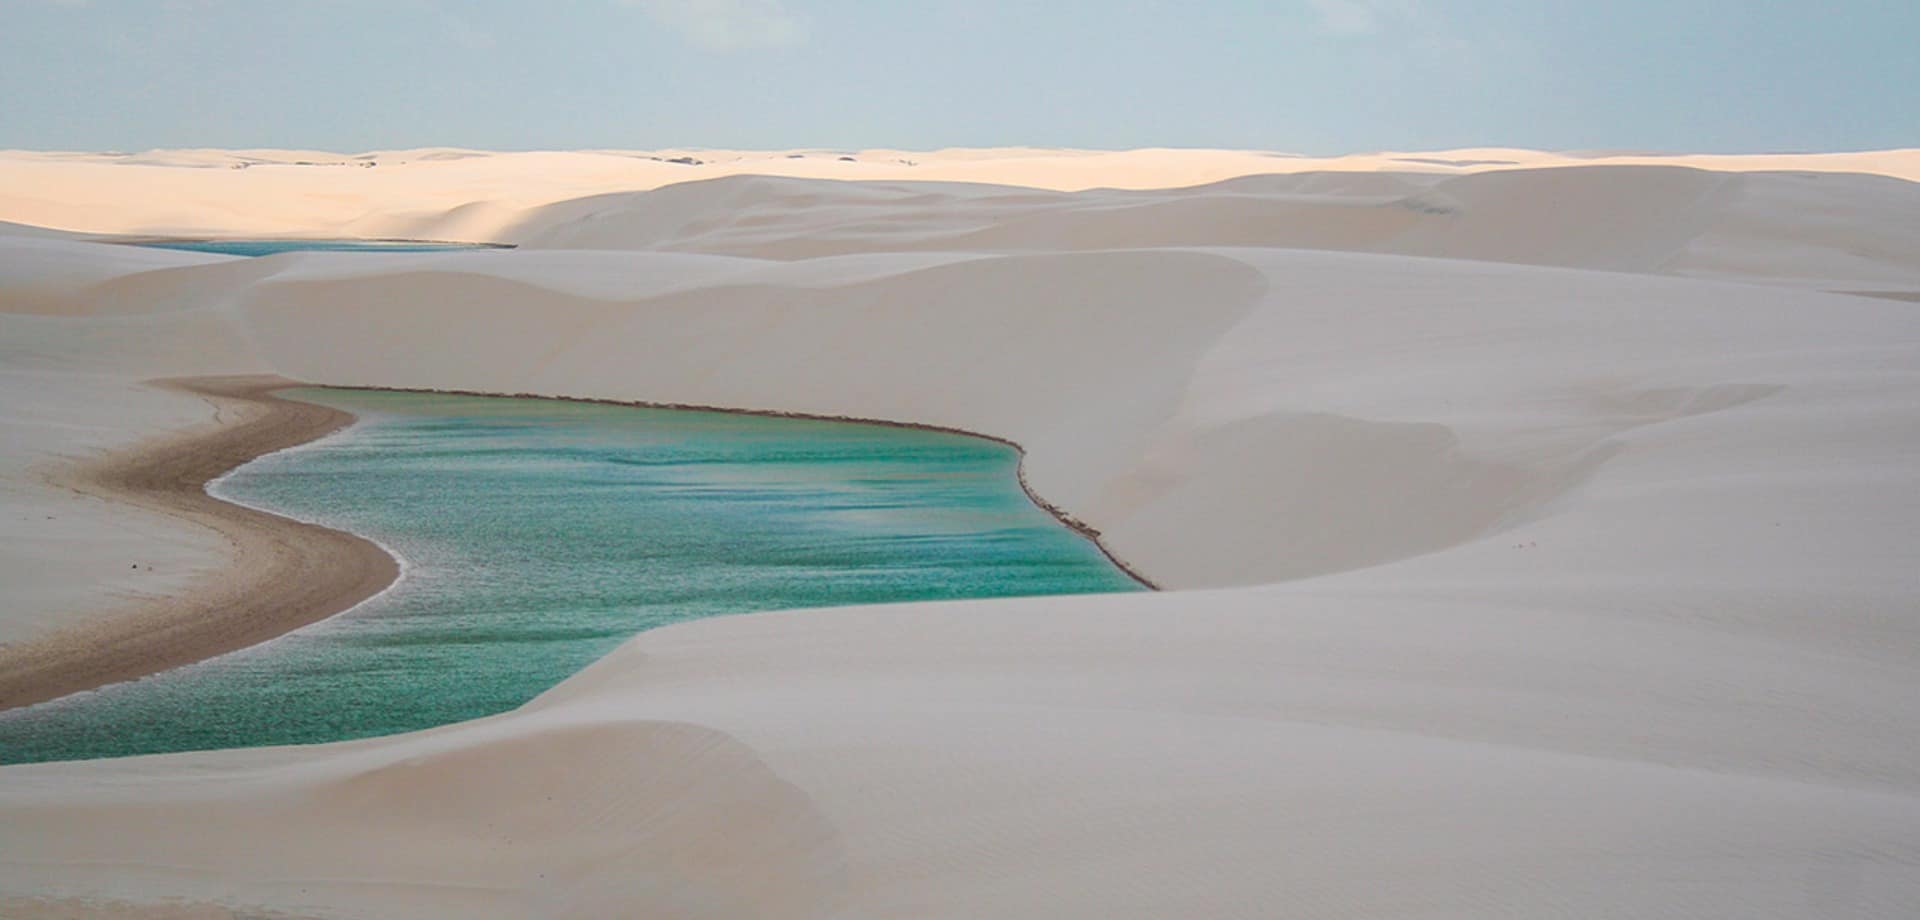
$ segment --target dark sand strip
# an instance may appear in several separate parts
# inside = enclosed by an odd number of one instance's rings
[[[52,477],[56,484],[108,500],[126,502],[203,525],[222,535],[230,546],[229,563],[196,578],[180,596],[147,601],[94,622],[0,649],[0,709],[17,707],[148,675],[260,643],[347,609],[388,587],[399,575],[398,562],[376,544],[349,533],[289,519],[214,499],[205,492],[206,483],[261,455],[314,440],[349,425],[355,417],[341,410],[275,397],[270,391],[299,383],[275,376],[185,378],[154,381],[154,385],[203,396],[216,408],[213,424],[163,437],[61,470]]]
[[[1920,291],[1837,291],[1841,293],[1856,296],[1884,299],[1916,303],[1920,303]]]

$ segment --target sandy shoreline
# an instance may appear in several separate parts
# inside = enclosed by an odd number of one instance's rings
[[[351,424],[354,416],[341,410],[275,397],[270,391],[298,383],[278,376],[180,377],[155,384],[205,397],[217,409],[214,425],[171,434],[50,474],[55,485],[111,501],[125,502],[205,526],[221,534],[229,545],[230,563],[200,576],[179,596],[140,600],[126,614],[0,649],[0,709],[13,708],[152,674],[262,642],[349,608],[391,584],[399,576],[398,562],[379,546],[359,536],[262,512],[214,498],[205,492],[206,483],[259,456],[316,439]]]
[[[111,501],[123,501],[208,526],[226,537],[233,555],[229,565],[201,576],[184,593],[138,601],[127,614],[0,649],[0,710],[20,707],[186,665],[265,641],[350,608],[394,583],[399,565],[388,552],[364,537],[225,501],[207,493],[207,484],[257,457],[321,438],[353,422],[351,412],[271,395],[299,381],[266,375],[178,378],[154,382],[160,386],[201,395],[217,406],[215,427],[171,434],[49,476],[57,485]],[[1095,529],[1035,493],[1024,476],[1025,447],[1008,439],[950,427],[883,419],[708,406],[477,391],[354,387],[368,390],[502,398],[524,398],[857,423],[948,432],[1005,444],[1018,452],[1017,482],[1034,505],[1091,542],[1117,568],[1146,589],[1159,587],[1113,553]]]

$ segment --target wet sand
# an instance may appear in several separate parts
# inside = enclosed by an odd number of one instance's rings
[[[224,537],[229,547],[229,563],[197,576],[179,596],[140,600],[93,623],[0,649],[0,709],[14,708],[162,671],[253,645],[340,612],[381,591],[399,576],[398,562],[376,544],[358,536],[232,504],[207,495],[206,483],[259,456],[318,439],[353,422],[350,412],[276,397],[271,392],[298,382],[275,376],[180,378],[154,381],[154,385],[200,395],[215,407],[213,423],[165,436],[51,473],[55,484],[104,499],[125,502],[208,527]]]

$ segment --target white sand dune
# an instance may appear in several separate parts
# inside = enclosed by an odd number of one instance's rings
[[[1021,441],[1035,490],[1097,527],[1117,554],[1172,590],[1157,594],[899,605],[721,618],[650,631],[518,712],[412,735],[343,744],[0,768],[0,912],[225,905],[327,916],[688,916],[1909,917],[1920,907],[1920,312],[1900,297],[1920,290],[1920,151],[1763,158],[1554,155],[1494,149],[1313,160],[1235,151],[1014,151],[785,153],[159,152],[133,157],[0,153],[0,219],[88,234],[365,235],[499,240],[520,250],[382,255],[300,253],[250,260],[136,249],[0,227],[0,482],[7,505],[0,642],[111,614],[127,591],[168,592],[221,557],[205,535],[47,488],[45,465],[204,418],[194,401],[138,385],[151,376],[272,371],[320,383],[527,392],[840,414],[956,425]],[[161,561],[158,574],[125,571],[129,554]]]

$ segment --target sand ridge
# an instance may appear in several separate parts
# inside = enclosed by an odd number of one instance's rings
[[[0,709],[18,707],[117,682],[129,680],[255,644],[349,608],[393,584],[400,564],[380,546],[355,535],[225,502],[206,493],[209,482],[255,457],[318,439],[353,422],[351,413],[272,395],[298,382],[275,376],[182,378],[156,381],[156,385],[202,396],[216,409],[214,423],[51,471],[48,477],[58,486],[112,501],[126,502],[215,530],[226,539],[232,560],[226,568],[199,577],[187,592],[138,602],[112,617],[0,648]]]
[[[345,743],[0,768],[0,889],[28,899],[247,905],[316,916],[1387,917],[1910,918],[1920,912],[1920,576],[1911,559],[1920,512],[1920,318],[1906,298],[1920,287],[1920,151],[1739,158],[1559,155],[1487,150],[1314,162],[1247,151],[999,151],[798,159],[778,178],[750,159],[699,167],[603,153],[414,156],[368,169],[279,165],[295,155],[175,152],[126,159],[0,153],[0,219],[109,232],[398,236],[521,242],[515,251],[236,259],[147,252],[0,226],[0,494],[10,510],[80,511],[25,466],[190,423],[193,401],[137,385],[148,378],[268,371],[319,385],[461,389],[895,419],[997,434],[1025,445],[1030,484],[1170,590],[795,611],[701,620],[648,631],[517,711],[428,731]],[[121,516],[12,514],[0,535],[26,562],[9,564],[5,622],[36,629],[97,598],[99,576],[73,579],[29,542],[56,529],[71,554],[175,551],[199,526],[174,521],[122,540]]]

